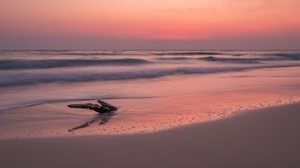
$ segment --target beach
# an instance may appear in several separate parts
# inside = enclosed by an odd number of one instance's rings
[[[185,51],[167,50],[147,51],[139,50],[135,51],[93,50],[39,50],[27,51],[0,51],[0,139],[66,137],[75,137],[97,135],[131,135],[157,132],[194,124],[227,118],[250,110],[296,103],[300,101],[300,65],[299,51]],[[83,104],[87,103],[98,104],[96,100],[102,100],[119,108],[115,114],[109,118],[108,122],[100,125],[96,122],[85,127],[72,132],[67,131],[92,120],[97,117],[97,112],[90,110],[69,108],[68,104]]]
[[[2,167],[46,167],[79,167],[205,167],[209,168],[274,167],[299,167],[299,145],[300,73],[299,52],[295,51],[2,51],[0,59],[0,162]],[[69,104],[98,104],[96,100],[102,100],[118,108],[114,114],[108,118],[104,125],[99,121],[79,127],[102,115],[92,110],[69,108]]]
[[[259,167],[286,168],[294,168],[300,166],[300,162],[299,158],[300,152],[300,115],[299,111],[300,107],[300,103],[267,108],[239,114],[229,118],[172,129],[159,132],[133,135],[124,135],[69,137],[43,138],[12,139],[8,140],[0,140],[0,162],[3,167],[47,167],[72,167],[76,168],[85,167],[171,167],[177,167],[238,168],[242,167],[247,168]]]
[[[299,167],[299,139],[300,65],[299,51],[135,51],[49,51],[0,51],[0,156],[1,167],[94,167],[186,167],[229,168],[252,167]],[[98,100],[104,101],[118,108],[111,116],[107,116],[104,124],[97,118],[106,116],[90,109],[69,108],[69,104],[85,104],[89,103],[100,106]]]
[[[0,168],[88,168],[92,167],[111,168],[300,168],[300,9],[300,0],[213,0],[209,1],[189,0],[159,0],[85,1],[81,0],[45,1],[22,0],[18,1],[1,0],[0,6]]]

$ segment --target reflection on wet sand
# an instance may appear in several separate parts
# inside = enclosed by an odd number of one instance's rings
[[[70,132],[74,131],[78,129],[84,128],[89,126],[96,122],[98,122],[99,126],[100,124],[104,124],[106,123],[110,120],[111,116],[115,115],[115,113],[113,112],[107,112],[109,113],[104,113],[95,115],[95,116],[83,124],[75,127],[68,130]]]

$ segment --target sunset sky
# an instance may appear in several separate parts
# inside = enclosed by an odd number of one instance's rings
[[[300,0],[58,0],[1,0],[0,5],[0,49],[300,49]]]

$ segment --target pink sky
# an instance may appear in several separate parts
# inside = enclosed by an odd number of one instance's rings
[[[295,49],[300,49],[300,0],[294,0],[172,0],[62,0],[58,1],[46,0],[1,0],[0,5],[0,49],[107,49],[153,49],[157,48],[174,49]]]

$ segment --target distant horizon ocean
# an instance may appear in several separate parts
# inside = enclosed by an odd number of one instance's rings
[[[259,108],[260,103],[262,108],[269,105],[289,103],[297,101],[300,95],[300,51],[258,50],[245,51],[241,50],[0,50],[0,137],[17,136],[9,131],[16,132],[28,131],[26,135],[32,135],[33,124],[44,129],[40,134],[54,136],[43,123],[52,121],[51,131],[56,130],[56,134],[66,135],[59,130],[74,126],[78,122],[84,122],[89,116],[83,112],[76,113],[65,106],[70,102],[89,102],[99,99],[103,99],[113,103],[120,108],[117,116],[113,117],[106,127],[111,127],[110,133],[101,130],[105,127],[95,127],[91,134],[100,134],[105,133],[114,134],[113,127],[131,126],[131,131],[119,129],[118,133],[132,133],[153,131],[225,117],[237,112],[247,109]],[[143,129],[142,122],[152,126]],[[184,119],[179,119],[182,115],[191,114]],[[130,125],[129,120],[134,120]],[[85,134],[83,129],[80,133]],[[133,123],[138,123],[136,127]]]

